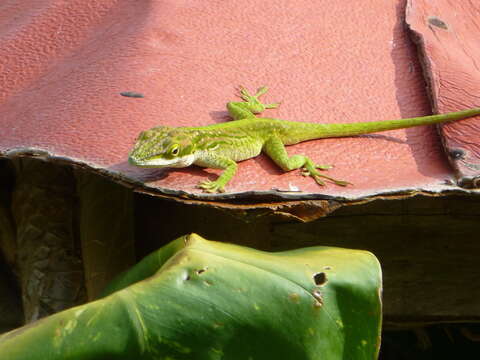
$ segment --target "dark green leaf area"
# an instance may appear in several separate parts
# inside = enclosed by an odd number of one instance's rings
[[[187,244],[162,263],[155,275],[116,293],[114,297],[123,303],[138,336],[139,345],[146,358],[199,359],[315,359],[323,357],[328,359],[357,358],[374,359],[377,353],[380,318],[379,286],[380,274],[376,259],[368,253],[334,248],[312,248],[283,253],[268,253],[226,244],[207,241],[195,235],[190,235],[185,242]],[[324,271],[327,280],[322,287],[315,284],[315,274]]]
[[[0,336],[0,359],[19,360],[91,360],[119,359],[160,360],[254,360],[277,359],[314,360],[318,359],[341,360],[376,359],[379,350],[381,319],[381,272],[377,259],[368,252],[327,247],[314,247],[284,252],[270,253],[224,243],[212,242],[193,234],[178,239],[148,256],[112,282],[105,291],[101,299],[56,314],[24,327]]]

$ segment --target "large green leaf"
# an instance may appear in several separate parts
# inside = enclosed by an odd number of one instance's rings
[[[375,359],[379,349],[381,318],[381,276],[379,264],[372,254],[362,251],[323,247],[314,247],[285,252],[269,253],[229,244],[208,241],[193,234],[178,239],[149,256],[113,282],[106,291],[102,299],[62,312],[0,337],[0,358],[13,360],[88,359],[239,359]]]

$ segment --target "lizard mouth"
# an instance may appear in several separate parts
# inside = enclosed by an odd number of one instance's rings
[[[159,168],[164,167],[181,168],[190,166],[194,161],[194,154],[184,156],[171,159],[157,158],[145,160],[141,160],[131,156],[129,158],[129,163],[135,166],[147,168]]]

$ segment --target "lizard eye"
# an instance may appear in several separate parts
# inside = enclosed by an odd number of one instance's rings
[[[171,154],[175,156],[179,154],[179,147],[178,145],[174,145],[173,147],[172,145],[171,151],[170,149]]]

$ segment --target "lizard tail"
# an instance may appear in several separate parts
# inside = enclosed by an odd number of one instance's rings
[[[458,120],[478,115],[480,115],[480,108],[474,108],[461,111],[421,117],[392,120],[368,122],[346,123],[341,124],[337,123],[326,124],[316,123],[304,124],[310,127],[307,131],[302,131],[302,134],[297,134],[296,140],[304,141],[319,138],[344,137],[385,131],[390,130],[413,127],[423,125],[428,125]]]

